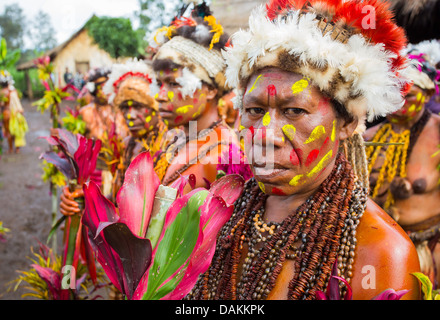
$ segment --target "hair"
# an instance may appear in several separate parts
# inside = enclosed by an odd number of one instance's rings
[[[171,70],[183,67],[181,65],[174,62],[170,59],[155,59],[152,64],[153,70],[156,72],[163,70]]]
[[[5,88],[9,86],[9,82],[5,81],[7,82],[0,82],[0,86],[1,88]]]

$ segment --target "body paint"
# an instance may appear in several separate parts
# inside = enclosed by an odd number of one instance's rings
[[[265,186],[262,182],[258,182],[258,184],[262,192],[265,193]]]
[[[307,177],[311,177],[314,175],[318,173],[324,168],[325,162],[331,158],[333,154],[333,150],[330,150],[320,161],[307,175]]]
[[[293,165],[297,166],[301,164],[302,160],[302,150],[300,149],[292,149],[291,153],[290,154],[290,160]]]
[[[300,183],[299,182],[303,176],[304,175],[299,175],[295,176],[289,183],[291,186],[296,186]]]
[[[320,152],[318,149],[315,149],[311,151],[308,156],[306,162],[305,166],[310,166],[317,158]]]
[[[183,120],[183,116],[180,115],[176,117],[174,122],[177,124],[178,123],[182,121]]]
[[[294,95],[298,94],[304,91],[309,85],[309,84],[308,80],[304,79],[301,79],[293,84],[291,88]]]
[[[281,196],[285,196],[286,194],[281,190],[275,187],[273,187],[272,190],[272,194],[273,194]]]
[[[271,118],[269,112],[266,112],[266,113],[263,118],[262,122],[265,127],[269,125],[271,121]]]
[[[191,109],[195,106],[191,105],[185,105],[187,106],[183,106],[176,109],[176,113],[181,114],[187,113],[189,110],[190,109]]]
[[[331,136],[331,141],[334,142],[336,138],[336,128],[337,120],[334,120],[333,123],[332,131]]]
[[[253,85],[249,91],[250,94],[256,87],[257,83],[263,75],[259,75],[255,81]]]
[[[288,124],[290,125],[284,125],[282,128],[282,130],[283,132],[290,141],[293,141],[294,137],[296,133],[296,128],[292,125]]]
[[[275,96],[277,93],[276,87],[272,84],[267,87],[267,88],[269,96]]]
[[[174,97],[174,92],[172,91],[168,91],[167,95],[170,102],[171,100],[171,103]]]
[[[310,143],[318,139],[324,135],[325,133],[325,127],[321,125],[319,125],[313,130],[310,136],[305,143],[306,144]]]

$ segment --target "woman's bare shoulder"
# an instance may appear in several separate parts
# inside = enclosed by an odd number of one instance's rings
[[[398,224],[372,200],[369,200],[364,214],[359,225],[357,232],[357,238],[358,242],[354,266],[353,287],[355,294],[355,298],[363,299],[365,298],[370,299],[386,289],[402,290],[406,289],[411,291],[404,297],[408,299],[417,299],[419,296],[418,281],[410,274],[414,272],[420,272],[420,266],[417,252],[414,245],[408,236]]]

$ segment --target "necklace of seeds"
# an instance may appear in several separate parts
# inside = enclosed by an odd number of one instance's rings
[[[314,196],[310,197],[296,212],[290,215],[280,224],[263,222],[266,195],[262,193],[254,179],[247,183],[241,198],[237,201],[233,215],[223,228],[219,236],[215,255],[209,271],[202,276],[187,298],[204,299],[265,299],[274,287],[277,278],[286,259],[293,260],[295,265],[293,278],[289,283],[288,299],[314,299],[317,290],[324,291],[329,280],[333,264],[337,259],[339,274],[348,280],[352,277],[352,268],[356,243],[356,229],[365,208],[366,199],[366,191],[354,177],[350,165],[341,154],[337,156],[336,167]],[[238,280],[237,272],[243,251],[246,255],[242,267],[241,276]],[[342,297],[346,287],[341,287]]]

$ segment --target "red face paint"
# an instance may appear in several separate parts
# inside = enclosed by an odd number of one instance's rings
[[[272,194],[281,196],[285,196],[286,194],[281,190],[275,187],[273,187],[272,190]]]
[[[197,104],[198,103],[198,99],[196,98],[193,99],[193,104]]]
[[[277,93],[276,87],[272,84],[267,87],[268,93],[271,96],[275,96]]]
[[[290,160],[292,164],[296,166],[299,165],[300,165],[302,156],[302,150],[298,149],[293,149],[291,153],[290,154]]]
[[[182,121],[183,120],[183,116],[180,115],[175,118],[175,123],[178,123]]]
[[[326,145],[329,143],[330,139],[331,138],[327,137],[324,142],[319,151],[319,153],[322,153]]]
[[[178,92],[178,99],[181,100],[183,99],[183,97],[181,93],[182,92]]]
[[[319,102],[318,106],[318,110],[322,115],[326,115],[328,113],[329,109],[329,103],[330,99],[328,98],[322,98]]]
[[[315,149],[311,151],[308,156],[306,162],[306,166],[308,166],[314,162],[317,158],[320,152],[318,149]]]

